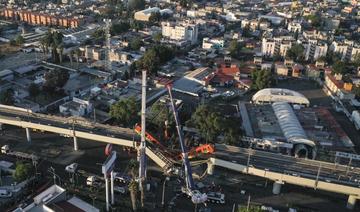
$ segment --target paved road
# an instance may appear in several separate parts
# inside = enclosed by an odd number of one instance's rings
[[[356,167],[350,167],[312,160],[297,158],[280,154],[273,153],[249,149],[220,145],[216,145],[216,150],[215,155],[217,158],[224,159],[237,163],[246,165],[249,160],[249,165],[258,168],[266,169],[277,172],[296,176],[300,176],[312,179],[316,179],[319,174],[319,180],[360,187],[360,168]]]

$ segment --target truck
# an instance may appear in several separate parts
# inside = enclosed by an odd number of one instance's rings
[[[353,111],[351,116],[352,122],[353,122],[356,129],[359,130],[360,128],[360,114],[358,110],[354,110],[356,111]]]
[[[207,194],[207,201],[213,203],[221,204],[225,204],[225,194],[224,194],[220,192],[210,192],[208,193]]]
[[[12,151],[9,146],[10,145],[5,145],[1,147],[1,153],[4,154],[11,156],[13,156],[17,158],[29,160],[36,161],[40,160],[39,159],[39,157],[33,154],[23,153],[25,152]]]

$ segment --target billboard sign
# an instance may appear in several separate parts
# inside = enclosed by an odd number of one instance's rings
[[[109,174],[113,169],[114,167],[117,156],[116,152],[114,151],[111,152],[111,153],[103,164],[102,167],[102,173],[105,175]]]

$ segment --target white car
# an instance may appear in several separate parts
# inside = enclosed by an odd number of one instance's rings
[[[72,173],[75,173],[78,167],[78,164],[77,163],[73,163],[65,167],[65,171]]]
[[[126,194],[127,192],[127,191],[126,187],[116,186],[114,186],[114,191],[122,194]]]
[[[5,189],[0,189],[0,198],[7,198],[12,197],[12,192]]]

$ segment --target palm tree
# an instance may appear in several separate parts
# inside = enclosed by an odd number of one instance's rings
[[[137,203],[136,199],[137,200],[138,184],[134,179],[132,179],[129,184],[128,186],[130,194],[132,206],[133,211],[137,212]]]
[[[70,60],[71,67],[73,68],[73,60],[74,50],[71,50],[68,54],[68,56]]]
[[[60,65],[62,63],[63,59],[63,54],[64,48],[62,42],[58,47],[57,45],[57,49],[56,49],[58,53],[59,57],[59,59]]]
[[[137,200],[138,184],[136,181],[137,174],[139,165],[137,161],[132,159],[132,160],[129,161],[130,173],[129,173],[132,177],[132,178],[128,186],[129,188],[132,205],[133,211],[137,211]]]

